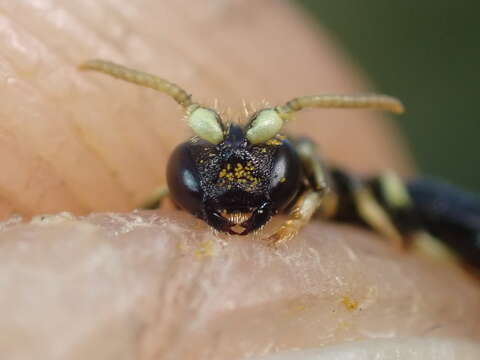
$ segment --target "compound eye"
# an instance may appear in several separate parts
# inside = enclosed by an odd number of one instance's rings
[[[250,126],[247,131],[246,134],[247,139],[249,140],[251,144],[257,144],[265,142],[273,137],[278,134],[283,125],[283,121],[278,112],[274,109],[265,109],[258,112],[253,118],[250,122]]]
[[[215,145],[219,143],[223,140],[223,130],[221,125],[221,121],[219,116],[214,110],[202,107],[196,107],[189,113],[187,118],[190,126],[196,134],[201,138]]]
[[[203,194],[200,184],[200,177],[194,160],[191,154],[190,143],[183,143],[176,148],[169,159],[167,169],[167,181],[169,190],[172,198],[177,205],[194,215],[199,216],[203,208],[202,198]]]
[[[293,201],[301,187],[302,171],[300,159],[293,147],[288,140],[284,140],[278,149],[273,158],[271,177],[269,192],[273,207],[277,210],[282,210]]]

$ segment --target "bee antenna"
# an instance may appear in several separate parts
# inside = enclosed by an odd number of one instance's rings
[[[191,101],[191,95],[177,85],[169,81],[148,73],[128,68],[108,61],[93,59],[79,65],[79,69],[84,70],[91,70],[104,73],[116,78],[120,79],[162,92],[168,95],[184,108],[187,109],[192,105],[196,105]]]
[[[107,61],[94,59],[86,62],[80,65],[78,69],[85,70],[91,70],[101,72],[117,78],[162,92],[170,96],[186,110],[186,118],[188,123],[197,136],[211,143],[216,144],[220,143],[224,138],[222,127],[221,119],[216,111],[192,102],[191,97],[184,89],[173,83],[159,77],[141,71],[135,70]]]
[[[404,112],[404,107],[400,101],[400,100],[390,96],[377,94],[368,94],[366,95],[317,95],[297,97],[287,102],[285,105],[277,107],[276,109],[281,116],[288,118],[292,114],[305,108],[309,108],[313,107],[320,108],[359,108],[383,110],[399,114]]]

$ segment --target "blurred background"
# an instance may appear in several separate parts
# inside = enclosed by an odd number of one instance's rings
[[[400,128],[406,137],[421,173],[447,179],[452,183],[480,193],[480,170],[477,166],[478,162],[480,127],[480,97],[480,31],[479,24],[480,2],[471,0],[451,1],[447,0],[427,1],[369,0],[356,1],[346,0],[296,0],[299,4],[307,9],[308,13],[329,30],[355,62],[366,72],[378,90],[399,97],[407,106],[407,113],[398,118]]]

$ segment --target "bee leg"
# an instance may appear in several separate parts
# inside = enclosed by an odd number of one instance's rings
[[[332,177],[336,194],[338,198],[338,205],[335,213],[333,217],[338,220],[353,223],[360,223],[368,226],[389,240],[395,248],[402,249],[406,246],[404,237],[398,227],[388,210],[376,197],[369,183],[343,171],[335,168],[332,172]]]
[[[327,173],[323,165],[315,144],[310,140],[306,138],[300,138],[295,143],[295,148],[300,158],[306,176],[313,190],[325,193],[328,187],[327,181]]]
[[[428,256],[429,258],[448,263],[457,261],[458,260],[452,251],[441,241],[427,231],[420,212],[411,195],[407,186],[398,175],[391,171],[387,171],[379,176],[368,180],[368,184],[378,202],[386,210],[405,240],[410,249],[414,252]]]
[[[304,192],[297,199],[292,207],[287,221],[281,226],[279,230],[266,239],[270,245],[275,246],[287,241],[293,238],[303,226],[309,222],[311,218],[324,203],[325,196],[328,191],[328,183],[327,176],[314,143],[306,138],[300,138],[295,143],[295,147],[301,161],[304,172],[308,180],[309,184]]]
[[[159,208],[163,199],[168,196],[169,192],[168,188],[165,186],[164,186],[156,188],[147,199],[140,207],[142,209],[155,209]]]
[[[321,206],[322,194],[319,192],[311,190],[306,190],[296,201],[290,213],[287,221],[272,235],[266,239],[268,244],[273,247],[292,239],[304,225],[306,225],[319,207]]]
[[[368,187],[360,185],[354,189],[353,195],[357,210],[361,218],[372,228],[381,235],[385,236],[394,247],[398,249],[404,249],[406,245],[404,239],[387,212],[377,201]]]

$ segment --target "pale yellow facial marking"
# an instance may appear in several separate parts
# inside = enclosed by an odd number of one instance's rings
[[[253,144],[257,144],[262,143],[274,137],[279,132],[283,125],[283,121],[276,110],[272,109],[266,109],[260,111],[257,115],[250,128],[246,134],[247,139]]]
[[[187,119],[188,123],[195,133],[197,135],[201,138],[215,145],[219,143],[223,140],[223,132],[220,124],[220,120],[218,114],[213,110],[207,108],[201,107],[196,107],[188,112]]]
[[[253,172],[255,169],[254,165],[250,161],[245,165],[239,163],[233,164],[227,163],[220,171],[218,175],[220,181],[220,185],[224,185],[228,183],[228,185],[237,184],[246,184],[252,186],[256,186],[259,182],[258,178],[254,176]]]

